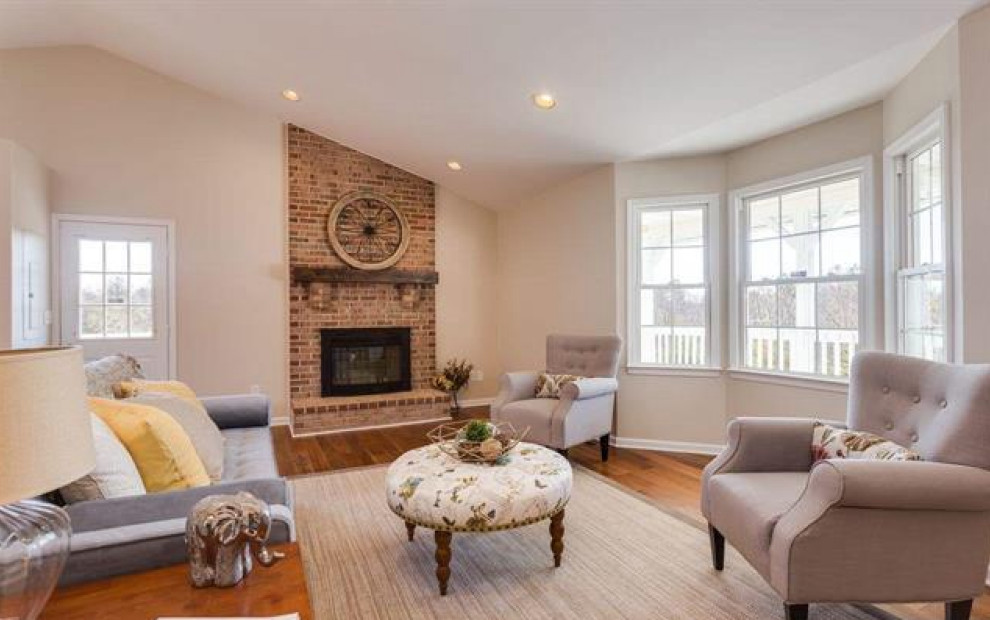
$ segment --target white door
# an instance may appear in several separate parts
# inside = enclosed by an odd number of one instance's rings
[[[157,379],[169,378],[171,368],[169,310],[170,306],[168,240],[169,228],[165,225],[131,224],[63,220],[59,222],[60,316],[62,342],[82,345],[87,361],[120,352],[135,357],[140,363],[146,377]]]

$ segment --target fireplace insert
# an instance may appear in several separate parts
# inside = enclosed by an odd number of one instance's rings
[[[410,328],[354,328],[321,330],[321,393],[322,397],[373,394],[407,391],[411,389],[410,350]]]

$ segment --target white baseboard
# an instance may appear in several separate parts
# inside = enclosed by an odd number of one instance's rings
[[[290,424],[290,418],[286,416],[276,416],[271,418],[270,422],[270,426],[286,426]]]
[[[488,397],[486,398],[482,398],[462,400],[459,403],[462,408],[472,407],[489,406],[494,402],[494,397]]]
[[[721,444],[689,442],[619,437],[613,437],[612,443],[615,447],[656,451],[710,455],[716,455],[720,453],[725,445]]]

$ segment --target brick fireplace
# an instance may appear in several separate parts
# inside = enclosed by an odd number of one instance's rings
[[[289,205],[288,210],[288,238],[291,279],[289,290],[289,375],[293,430],[297,433],[310,433],[438,419],[449,417],[449,397],[429,388],[428,383],[436,368],[435,265],[435,212],[433,183],[296,126],[289,125],[287,131]],[[364,272],[346,265],[333,251],[326,223],[333,205],[341,197],[353,191],[373,191],[390,199],[409,221],[410,239],[407,251],[395,265],[384,271]],[[342,334],[358,329],[371,333],[384,328],[408,332],[408,389],[378,393],[331,394],[323,385],[327,368],[322,355],[328,333]],[[340,358],[366,363],[359,374],[372,384],[386,380],[378,376],[388,364],[382,349],[375,349]]]

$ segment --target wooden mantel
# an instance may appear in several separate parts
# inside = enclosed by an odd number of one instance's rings
[[[320,267],[292,266],[291,275],[292,282],[308,286],[313,283],[360,283],[407,284],[436,285],[440,279],[437,271],[418,271],[395,269],[389,269],[378,271],[364,271],[348,267]]]

